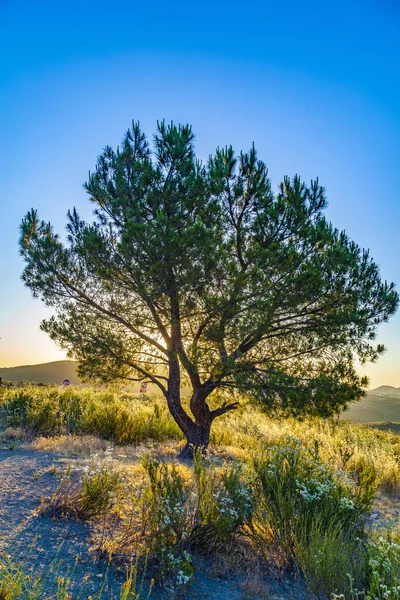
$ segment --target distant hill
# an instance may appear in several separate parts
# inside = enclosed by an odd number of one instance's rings
[[[381,386],[367,392],[366,396],[359,401],[351,405],[349,409],[342,413],[341,418],[350,420],[353,423],[400,423],[400,389],[392,386]]]
[[[61,384],[64,379],[69,379],[73,385],[77,385],[82,383],[76,372],[76,362],[67,360],[41,364],[4,368],[0,368],[0,376],[5,380],[16,382],[22,382],[56,384]]]
[[[77,362],[68,360],[65,360],[35,365],[30,365],[4,368],[0,368],[0,376],[4,381],[53,384],[61,384],[64,379],[69,379],[72,385],[90,385],[90,383],[83,384],[76,372]],[[120,384],[126,389],[135,393],[139,393],[140,382],[133,384]],[[160,392],[156,385],[149,383],[147,390],[147,394],[159,394]],[[189,394],[190,390],[187,386],[181,388],[182,394]]]
[[[368,395],[375,396],[380,396],[399,397],[400,399],[400,388],[397,388],[393,386],[384,385],[367,392]]]

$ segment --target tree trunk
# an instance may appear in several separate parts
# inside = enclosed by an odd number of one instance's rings
[[[181,458],[193,458],[196,451],[200,451],[204,454],[207,449],[209,444],[210,432],[212,420],[210,419],[209,424],[201,425],[194,423],[184,432],[187,441],[185,446],[178,456]]]

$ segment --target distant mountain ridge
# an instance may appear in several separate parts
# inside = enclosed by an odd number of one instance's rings
[[[388,396],[395,396],[399,395],[400,397],[400,387],[396,387],[387,385],[383,385],[376,388],[368,391],[367,394],[369,395],[373,395],[377,396],[381,395]]]
[[[66,360],[41,364],[0,368],[0,376],[5,380],[16,382],[45,383],[48,384],[61,384],[64,379],[69,379],[72,385],[76,385],[83,384],[76,373],[77,365],[76,361]]]

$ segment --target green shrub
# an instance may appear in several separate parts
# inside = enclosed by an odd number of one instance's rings
[[[2,405],[1,412],[1,419],[6,426],[27,428],[38,434],[43,434],[56,435],[61,431],[62,425],[62,418],[59,408],[58,400],[54,391],[46,394],[42,394],[33,391],[29,388],[17,389],[11,393],[8,401]]]
[[[136,444],[148,439],[153,439],[157,441],[161,441],[172,438],[181,440],[182,434],[165,407],[161,407],[157,402],[153,407],[138,407],[114,398],[110,401],[92,403],[82,424],[82,430],[88,433],[96,434],[106,439],[111,440],[118,444]]]
[[[83,430],[87,433],[91,433],[96,434],[105,439],[114,441],[119,444],[130,443],[140,441],[140,422],[141,416],[135,415],[130,411],[129,407],[118,401],[113,399],[110,403],[97,402],[92,404],[82,425]]]
[[[191,524],[191,508],[189,500],[189,490],[182,476],[178,471],[174,463],[169,467],[167,463],[144,457],[142,463],[150,481],[143,495],[143,503],[145,510],[149,539],[152,549],[157,552],[164,548],[167,552],[186,541]]]
[[[400,600],[400,534],[395,535],[389,532],[385,537],[381,536],[370,540],[367,545],[368,555],[368,571],[369,583],[366,589],[361,589],[355,585],[357,583],[351,580],[351,589],[349,594],[340,593],[333,596],[333,600]]]
[[[182,439],[182,433],[163,404],[157,401],[146,403],[126,394],[122,396],[111,392],[72,388],[64,390],[56,387],[39,388],[32,386],[0,390],[0,423],[5,427],[22,427],[38,435],[53,436],[62,433],[78,434],[82,433],[95,434],[119,444],[137,444],[147,439],[162,441],[168,439]]]
[[[239,464],[227,465],[217,468],[214,462],[203,458],[199,453],[195,458],[193,474],[186,468],[144,457],[141,463],[147,475],[147,480],[132,501],[136,506],[140,501],[141,511],[136,511],[136,519],[140,516],[140,524],[133,518],[127,520],[129,529],[138,533],[131,538],[132,547],[139,544],[150,548],[153,560],[157,563],[159,575],[171,592],[184,591],[190,585],[193,574],[191,552],[194,550],[208,553],[217,550],[250,518],[251,510],[249,491],[243,467]],[[123,531],[119,533],[125,553],[130,554],[125,542],[130,536]],[[115,530],[112,534],[115,541]],[[114,552],[118,552],[114,545]]]
[[[148,476],[148,484],[142,497],[144,521],[142,531],[145,531],[146,541],[158,563],[159,575],[171,593],[186,591],[190,585],[193,575],[192,558],[190,554],[184,547],[191,528],[192,509],[191,498],[188,486],[174,463],[170,467],[167,463],[144,457],[142,464]]]
[[[317,517],[312,523],[310,528],[299,525],[298,534],[294,547],[294,554],[296,558],[296,563],[302,571],[308,586],[317,598],[330,600],[335,592],[350,592],[351,586],[349,575],[359,588],[366,582],[367,574],[367,554],[365,545],[360,538],[350,535],[344,531],[340,523],[325,522]]]
[[[252,536],[263,553],[267,555],[269,546],[274,545],[281,550],[280,560],[298,563],[314,591],[322,586],[324,597],[329,598],[337,589],[349,569],[343,574],[343,544],[357,556],[362,554],[359,539],[364,537],[364,520],[376,489],[376,474],[373,468],[365,468],[357,484],[343,472],[335,472],[321,461],[317,444],[312,452],[295,439],[288,439],[285,446],[272,448],[254,463],[257,478],[254,490],[254,514],[250,527]],[[362,580],[362,574],[356,572],[357,580]]]
[[[225,465],[222,470],[217,470],[213,463],[204,459],[201,453],[197,453],[194,462],[194,477],[196,489],[194,496],[196,500],[195,518],[195,524],[190,536],[190,543],[197,550],[208,553],[218,550],[228,539],[244,525],[245,521],[250,519],[251,511],[251,501],[249,491],[249,483],[244,473],[243,465],[239,463],[230,466]]]
[[[400,535],[395,536],[389,533],[386,537],[380,537],[375,540],[371,540],[368,545],[369,555],[370,582],[368,592],[364,600],[371,600],[377,598],[380,600],[388,598],[396,600],[400,600]]]

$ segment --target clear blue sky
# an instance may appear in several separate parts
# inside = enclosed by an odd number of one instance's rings
[[[330,219],[363,246],[370,248],[385,278],[400,283],[400,198],[399,191],[400,123],[400,6],[396,0],[270,2],[164,2],[40,1],[0,1],[0,134],[1,227],[0,246],[0,366],[49,361],[63,356],[37,327],[47,311],[19,282],[23,265],[17,249],[18,227],[23,215],[33,206],[62,233],[67,209],[75,205],[86,218],[91,213],[82,185],[105,144],[116,145],[134,117],[150,135],[154,130],[157,118],[191,123],[197,135],[197,153],[204,159],[218,146],[232,143],[237,150],[248,148],[253,141],[268,166],[274,185],[286,174],[299,173],[305,180],[318,176],[327,189]],[[373,386],[385,383],[400,386],[400,315],[380,329],[380,339],[389,349],[377,365],[368,369]]]

